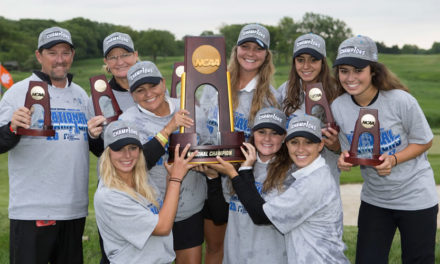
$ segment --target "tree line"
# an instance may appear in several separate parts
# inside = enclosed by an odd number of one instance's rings
[[[27,70],[38,68],[38,64],[34,55],[37,44],[39,33],[46,28],[54,26],[59,26],[67,29],[71,32],[75,47],[77,59],[102,57],[102,41],[109,34],[116,31],[127,33],[132,37],[136,48],[142,56],[150,56],[154,62],[158,56],[178,56],[184,54],[184,39],[177,39],[170,31],[152,29],[137,31],[128,26],[118,25],[107,23],[102,23],[79,17],[60,22],[52,20],[32,19],[11,20],[0,16],[0,61],[17,61],[20,69]],[[277,25],[265,25],[271,33],[271,48],[278,62],[287,62],[291,58],[294,40],[301,34],[311,32],[321,35],[326,41],[328,56],[332,61],[335,57],[338,45],[345,39],[352,36],[352,31],[343,21],[324,15],[313,13],[305,13],[301,20],[295,21],[289,17],[284,17],[280,19]],[[435,42],[429,50],[420,49],[414,45],[404,45],[401,49],[396,45],[388,48],[384,43],[378,42],[379,53],[389,53],[400,54],[404,53],[417,54],[427,54],[440,53],[440,42]],[[240,30],[244,24],[221,25],[218,34],[211,31],[204,31],[200,35],[214,35],[219,34],[225,36],[227,56],[235,43]]]

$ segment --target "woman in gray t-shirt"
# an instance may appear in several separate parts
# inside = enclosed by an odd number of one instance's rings
[[[104,145],[105,149],[100,160],[101,181],[95,194],[94,203],[97,223],[104,242],[105,253],[111,263],[171,263],[175,257],[171,231],[176,213],[181,183],[187,172],[193,165],[188,164],[194,155],[184,158],[189,148],[188,144],[179,157],[177,149],[173,166],[166,164],[168,175],[168,181],[166,194],[163,200],[159,199],[157,189],[149,181],[144,159],[139,134],[132,124],[121,120],[117,120],[108,125],[104,133]]]
[[[323,90],[328,101],[330,104],[337,96],[337,92],[334,79],[329,68],[326,57],[326,48],[325,41],[321,36],[311,33],[300,35],[295,41],[293,51],[293,57],[288,81],[284,83],[278,88],[278,92],[281,98],[282,104],[282,108],[289,120],[294,116],[305,113],[305,93],[307,85],[320,82],[322,84]],[[339,185],[340,171],[337,167],[337,160],[339,156],[340,146],[338,138],[338,131],[330,127],[322,130],[325,146],[321,154],[329,166],[338,185]],[[323,126],[328,122],[322,107],[316,106],[312,108],[312,114],[320,119]]]
[[[274,262],[266,261],[261,263],[282,263],[287,258],[287,263],[328,263],[341,264],[350,263],[344,255],[345,245],[342,240],[342,204],[338,187],[331,174],[328,166],[320,154],[323,148],[320,120],[310,115],[300,115],[291,119],[282,150],[278,152],[269,165],[267,174],[273,179],[281,179],[283,184],[281,191],[269,195],[263,198],[259,193],[253,181],[253,171],[247,166],[252,166],[256,159],[256,150],[250,143],[245,143],[246,149],[244,153],[246,160],[238,171],[230,164],[225,162],[219,157],[217,158],[222,165],[209,165],[230,177],[234,190],[255,225],[272,225],[284,235],[284,244],[278,246],[286,248],[286,256],[272,256]],[[259,254],[262,260],[265,252],[264,248],[260,248],[258,252],[251,252],[250,256]],[[273,239],[267,242],[268,248],[279,242]],[[230,263],[242,263],[231,260]],[[238,234],[236,239],[240,239]]]
[[[361,172],[364,181],[361,194],[361,203],[358,221],[358,234],[356,254],[356,263],[387,263],[389,251],[397,227],[400,231],[402,248],[402,263],[434,263],[434,254],[437,223],[438,199],[432,169],[427,158],[427,151],[432,145],[433,134],[422,111],[415,98],[410,95],[406,86],[382,64],[378,62],[377,48],[375,42],[366,36],[357,36],[346,40],[339,45],[338,54],[334,65],[337,84],[342,94],[333,102],[332,109],[336,120],[341,129],[340,133],[343,152],[338,161],[338,165],[341,170],[348,171],[353,165],[343,160],[349,156],[347,151],[353,138],[353,131],[361,108],[377,109],[380,128],[380,160],[384,162],[376,166],[360,166]],[[367,132],[360,136],[357,154],[362,157],[372,154],[375,139]]]

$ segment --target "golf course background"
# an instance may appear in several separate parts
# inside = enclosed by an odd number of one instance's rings
[[[440,185],[440,55],[401,55],[379,54],[379,61],[383,63],[397,75],[409,88],[412,95],[417,99],[427,118],[435,135],[433,147],[430,149],[428,157],[434,170],[436,183]],[[99,263],[100,253],[93,204],[93,196],[96,189],[96,158],[91,153],[90,157],[89,204],[89,213],[84,234],[84,255],[85,263]],[[8,208],[8,180],[7,153],[0,154],[0,263],[9,263],[9,224],[7,206]],[[74,75],[73,81],[77,83],[90,93],[89,77],[104,73],[102,58],[74,61],[71,71]],[[168,89],[171,83],[171,75],[174,62],[183,61],[183,57],[158,57],[156,64],[167,81]],[[346,255],[354,263],[357,227],[345,226],[344,231],[344,240],[348,248]],[[277,87],[287,80],[290,64],[277,64],[273,86]],[[359,170],[355,168],[350,172],[341,174],[341,184],[362,182]],[[400,263],[400,236],[396,235],[390,254],[390,263]],[[29,76],[31,72],[21,72],[11,71],[13,79],[17,82]],[[439,238],[437,234],[437,241],[436,252],[439,252]],[[436,263],[440,263],[440,256],[436,255]],[[149,57],[142,57],[143,60],[149,60]],[[46,166],[51,166],[49,160]]]

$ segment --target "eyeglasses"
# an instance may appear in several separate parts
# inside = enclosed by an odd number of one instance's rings
[[[107,61],[113,62],[112,63],[117,61],[119,58],[123,60],[125,60],[132,56],[134,54],[132,53],[123,53],[123,54],[115,56],[109,56],[107,57]]]

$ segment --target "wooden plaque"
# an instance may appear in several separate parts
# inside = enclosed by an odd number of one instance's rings
[[[350,156],[345,158],[344,161],[355,165],[359,165],[376,166],[384,162],[379,160],[380,154],[380,126],[378,118],[378,110],[376,109],[361,108],[359,112],[359,116],[356,122],[354,133],[349,153]],[[372,158],[361,158],[357,157],[358,150],[359,138],[362,133],[370,133],[373,137],[373,151]]]
[[[240,149],[244,140],[244,132],[235,132],[232,111],[229,74],[226,69],[225,41],[223,36],[206,36],[204,37],[185,37],[185,43],[184,74],[182,75],[181,90],[181,108],[190,111],[189,117],[196,121],[195,110],[195,92],[199,86],[207,84],[216,88],[218,92],[219,124],[220,145],[201,146],[197,146],[197,142],[196,125],[188,129],[181,127],[180,133],[170,135],[169,156],[169,162],[173,162],[175,145],[179,144],[183,147],[189,142],[192,146],[189,152],[190,153],[198,149],[198,153],[192,161],[192,163],[218,163],[215,156],[220,156],[225,160],[231,162],[243,162],[245,158]]]
[[[331,127],[339,132],[339,127],[336,123],[334,119],[327,99],[321,83],[315,83],[311,84],[307,84],[306,89],[305,101],[306,113],[309,115],[313,115],[312,110],[317,104],[323,108],[325,114],[325,118],[326,122],[325,121],[326,128]],[[320,119],[319,117],[316,118]]]
[[[107,123],[117,120],[122,111],[119,106],[110,86],[109,85],[105,76],[106,75],[99,75],[90,78],[91,91],[92,99],[95,115],[102,115],[107,118]],[[105,99],[107,101],[105,105],[102,104]]]
[[[48,92],[48,86],[46,82],[38,81],[30,81],[28,91],[26,95],[25,102],[25,106],[32,111],[32,107],[35,105],[41,105],[43,109],[44,113],[44,120],[43,125],[41,129],[30,128],[28,129],[21,127],[17,127],[17,134],[21,135],[34,136],[39,136],[52,137],[55,135],[55,131],[52,126],[51,121],[50,96]]]

